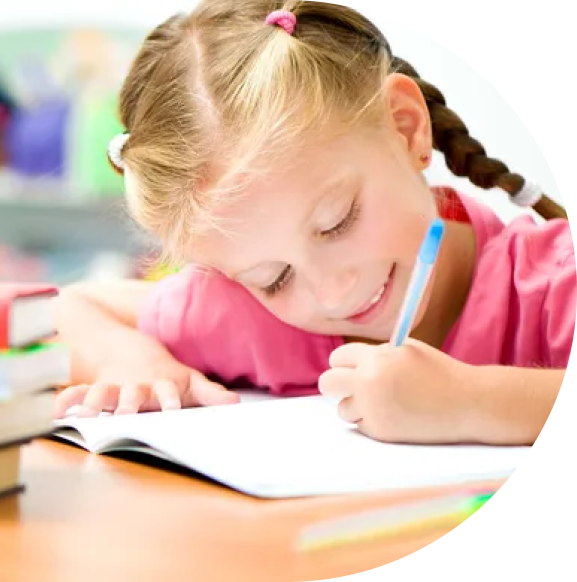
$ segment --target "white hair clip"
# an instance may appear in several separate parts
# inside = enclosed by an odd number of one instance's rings
[[[108,146],[108,155],[115,167],[122,171],[125,169],[125,165],[122,153],[126,143],[129,138],[130,133],[122,133],[124,134],[119,134],[112,138]]]
[[[531,182],[525,181],[524,186],[516,194],[511,197],[512,202],[518,206],[523,207],[532,207],[542,198],[543,194],[542,190],[538,184]]]

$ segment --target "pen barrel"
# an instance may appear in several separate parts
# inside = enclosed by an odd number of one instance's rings
[[[445,230],[444,223],[439,217],[431,222],[420,248],[416,261],[396,324],[390,339],[390,344],[396,347],[401,346],[411,332],[423,297],[426,291],[438,254]]]
[[[403,343],[410,333],[417,314],[420,303],[425,292],[433,269],[433,265],[424,264],[418,260],[412,273],[407,291],[400,311],[401,315],[397,321],[390,340],[391,345],[398,347]]]

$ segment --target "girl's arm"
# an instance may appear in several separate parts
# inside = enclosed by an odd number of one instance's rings
[[[476,406],[472,407],[471,423],[472,435],[477,440],[491,444],[533,444],[541,431],[553,407],[563,381],[566,370],[532,369],[498,366],[476,367],[474,374],[470,376]]]
[[[154,287],[153,283],[126,280],[107,284],[76,284],[62,290],[56,301],[57,325],[60,340],[67,344],[71,357],[71,386],[58,395],[56,406],[56,417],[63,416],[70,407],[83,405],[79,413],[85,416],[95,416],[102,410],[126,413],[203,405],[214,405],[238,402],[238,395],[226,391],[224,387],[207,379],[203,374],[182,364],[155,338],[137,329],[138,315],[145,299]]]
[[[125,348],[130,351],[142,349],[149,350],[156,343],[136,329],[137,314],[143,301],[152,288],[154,283],[135,280],[125,280],[111,283],[77,283],[62,289],[56,301],[56,317],[59,340],[66,343],[71,353],[72,373],[71,384],[92,383],[98,379],[100,371],[111,355],[117,355],[119,349]]]

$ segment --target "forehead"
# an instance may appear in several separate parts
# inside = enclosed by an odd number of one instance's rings
[[[350,190],[355,179],[355,151],[359,151],[359,144],[351,136],[335,140],[322,147],[304,149],[289,160],[272,160],[265,171],[243,179],[237,178],[233,186],[234,194],[223,199],[214,210],[215,228],[203,229],[203,233],[196,242],[192,260],[210,265],[226,273],[233,272],[252,261],[279,260],[277,256],[298,238],[298,230],[318,203],[324,208],[324,198],[328,200]]]

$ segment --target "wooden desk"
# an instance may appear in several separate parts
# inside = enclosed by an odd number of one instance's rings
[[[396,501],[389,495],[268,501],[254,499],[186,475],[137,464],[126,460],[92,455],[68,445],[47,441],[37,441],[24,449],[24,480],[28,486],[25,494],[0,501],[0,579],[4,582],[151,582],[181,580],[232,582],[278,582],[304,580],[320,580],[353,574],[380,566],[410,554],[440,537],[456,524],[408,538],[350,545],[344,548],[305,553],[294,550],[294,540],[299,529],[316,519],[336,516],[345,510],[355,510]]]

